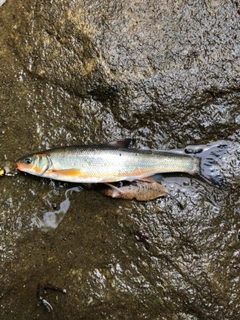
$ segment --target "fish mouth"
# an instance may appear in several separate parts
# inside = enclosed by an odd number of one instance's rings
[[[21,171],[25,171],[30,168],[27,167],[27,166],[22,163],[18,161],[16,162],[17,170]]]
[[[27,172],[31,171],[33,168],[33,166],[30,167],[29,165],[26,165],[20,161],[18,161],[16,162],[17,170]]]
[[[24,166],[21,162],[17,161],[16,163],[17,169],[21,171],[24,167]]]

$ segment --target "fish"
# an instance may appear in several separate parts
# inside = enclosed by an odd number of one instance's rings
[[[225,179],[215,168],[215,164],[223,155],[226,151],[228,146],[225,141],[219,141],[202,146],[189,146],[183,149],[163,150],[150,150],[133,148],[132,146],[136,139],[131,138],[97,145],[86,145],[59,147],[21,157],[16,163],[18,170],[40,177],[74,183],[111,183],[121,181],[146,181],[153,182],[155,174],[172,173],[185,173],[203,180],[209,184],[223,189],[227,187]]]
[[[161,184],[157,182],[150,182],[137,180],[133,182],[128,185],[117,187],[110,185],[103,188],[99,190],[101,193],[107,196],[114,198],[118,198],[130,200],[136,199],[138,201],[146,201],[155,199],[159,197],[165,196],[169,194],[169,191]]]

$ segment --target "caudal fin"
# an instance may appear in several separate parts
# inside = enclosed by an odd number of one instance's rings
[[[223,155],[226,151],[228,146],[226,142],[224,141],[219,141],[212,143],[202,147],[201,150],[192,152],[195,153],[195,156],[201,158],[200,165],[200,169],[196,176],[198,176],[210,184],[219,188],[225,189],[227,186],[226,182],[223,176],[216,170],[215,166],[214,166]],[[185,152],[188,152],[188,149],[192,151],[190,146],[185,149]]]

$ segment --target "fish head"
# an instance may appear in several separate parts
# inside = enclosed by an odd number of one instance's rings
[[[25,156],[17,160],[16,164],[18,170],[34,175],[40,176],[42,175],[49,169],[50,165],[50,159],[48,155],[49,154],[44,153],[42,154],[34,154]]]

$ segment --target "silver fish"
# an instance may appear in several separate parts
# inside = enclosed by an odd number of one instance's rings
[[[153,180],[154,175],[160,173],[186,173],[202,179],[210,184],[220,188],[225,188],[226,184],[224,178],[220,173],[216,171],[213,165],[218,161],[225,152],[227,148],[227,142],[220,141],[203,146],[191,146],[184,149],[179,149],[167,151],[161,151],[137,149],[131,147],[134,141],[133,139],[125,139],[125,140],[98,145],[60,147],[33,154],[20,158],[17,162],[17,166],[18,170],[39,176],[63,181],[81,183],[108,183],[126,180],[131,181],[141,180],[146,181]]]

